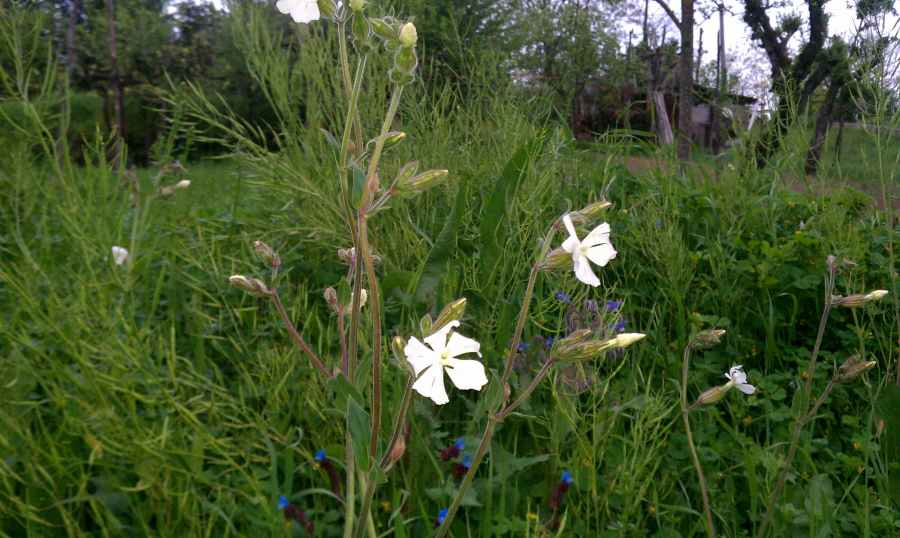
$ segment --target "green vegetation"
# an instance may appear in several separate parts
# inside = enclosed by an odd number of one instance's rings
[[[468,297],[464,334],[481,342],[484,364],[501,371],[541,232],[564,212],[606,198],[617,258],[599,272],[604,285],[587,290],[567,269],[540,276],[510,384],[514,398],[528,386],[547,357],[546,339],[562,337],[599,305],[599,327],[623,323],[648,337],[621,353],[554,369],[518,412],[503,422],[450,530],[453,536],[697,537],[706,535],[702,499],[678,405],[683,387],[690,403],[739,363],[758,392],[748,396],[731,390],[718,404],[691,411],[690,421],[719,536],[754,536],[774,492],[799,410],[820,394],[840,364],[855,353],[877,363],[874,369],[836,387],[800,436],[799,448],[770,524],[770,536],[889,536],[900,533],[899,310],[896,251],[900,234],[896,216],[845,185],[867,184],[895,204],[896,118],[876,107],[869,120],[886,128],[846,132],[840,167],[804,183],[807,129],[792,126],[767,166],[761,167],[740,148],[680,173],[673,157],[627,132],[612,133],[587,149],[576,147],[546,94],[497,81],[494,70],[474,65],[465,91],[414,84],[404,95],[396,125],[408,139],[384,156],[390,173],[415,157],[425,168],[448,167],[449,180],[408,203],[395,203],[371,222],[372,246],[378,256],[386,338],[416,334],[420,318],[458,297]],[[270,302],[230,287],[230,275],[271,276],[253,253],[252,240],[263,240],[280,253],[283,268],[279,288],[291,319],[329,370],[341,362],[336,321],[321,294],[349,271],[336,254],[351,241],[341,217],[332,145],[318,127],[340,122],[340,87],[323,34],[310,33],[290,57],[261,31],[263,13],[250,6],[235,46],[255,59],[248,72],[269,101],[276,137],[229,111],[201,85],[185,84],[165,96],[173,128],[155,147],[161,163],[183,155],[185,140],[230,147],[228,158],[112,174],[102,135],[86,139],[80,164],[54,154],[53,105],[61,99],[51,79],[37,95],[23,73],[48,73],[39,54],[7,69],[0,134],[0,536],[306,536],[298,522],[286,524],[277,502],[282,494],[312,519],[317,537],[342,536],[344,514],[329,472],[346,481],[343,417],[316,370],[295,345]],[[461,479],[453,473],[461,457],[444,461],[440,453],[462,438],[471,456],[484,426],[483,394],[451,390],[451,403],[439,407],[416,394],[408,418],[406,450],[373,502],[373,536],[429,537],[439,510],[447,507]],[[885,288],[890,294],[861,308],[835,307],[830,311],[810,394],[803,391],[821,317],[829,254],[858,263],[838,274],[835,292],[845,296]],[[699,330],[726,329],[721,344],[692,356],[688,384],[681,388],[682,353]],[[389,88],[371,85],[361,111],[365,127],[374,133]],[[404,374],[386,360],[384,406],[395,410],[403,394]],[[292,95],[304,87],[306,117],[298,118]],[[639,154],[649,166],[632,171],[620,159]],[[117,266],[111,247],[127,248],[131,258]],[[574,478],[567,494],[557,497],[564,470]],[[166,196],[160,190],[186,179],[191,185]],[[324,448],[333,471],[314,458]],[[372,61],[373,74],[389,67]]]

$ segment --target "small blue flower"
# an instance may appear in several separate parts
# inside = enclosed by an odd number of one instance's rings
[[[660,219],[657,224],[658,229],[663,227],[663,221]]]
[[[281,510],[285,509],[290,503],[287,498],[283,495],[280,495],[278,499],[278,509]]]
[[[449,513],[449,509],[444,508],[446,509],[441,509],[438,513],[437,520],[439,524],[443,524],[447,517]]]
[[[574,481],[572,474],[568,471],[565,471],[562,476],[562,481],[567,483],[571,485]]]
[[[555,338],[553,337],[547,337],[544,341],[544,345],[548,347],[554,344],[555,342]]]
[[[464,439],[460,439],[453,445],[456,446],[460,451],[465,450],[465,443]]]
[[[613,330],[613,334],[618,334],[623,333],[626,327],[627,318],[621,318],[615,322],[611,323],[610,326]]]
[[[325,449],[319,449],[316,453],[314,457],[314,461],[320,462],[325,460],[326,458],[326,454],[324,450]]]
[[[564,302],[569,300],[570,296],[563,293],[563,292],[560,291],[555,293],[556,298],[561,302]]]
[[[617,310],[622,306],[623,302],[624,301],[618,301],[612,300],[607,303],[606,307],[606,311],[609,312],[613,312]]]
[[[467,455],[468,456],[464,456],[461,462],[462,465],[467,468],[470,468],[472,464],[471,457]]]
[[[518,345],[518,350],[521,350],[519,351],[526,349],[530,347],[530,344],[524,342],[520,342]]]

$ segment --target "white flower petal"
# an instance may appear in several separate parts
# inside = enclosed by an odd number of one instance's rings
[[[477,353],[480,357],[480,343],[474,340],[455,332],[451,334],[446,347],[450,352],[449,358],[452,358],[467,353]]]
[[[120,266],[124,264],[127,259],[129,255],[128,251],[121,247],[117,246],[113,246],[111,250],[115,263]]]
[[[447,337],[451,330],[459,326],[460,322],[457,320],[453,320],[447,324],[438,331],[424,338],[425,343],[432,347],[435,351],[439,353],[445,349],[447,345]]]
[[[404,349],[404,352],[408,361],[413,367],[416,375],[420,374],[422,370],[431,365],[436,363],[438,356],[435,351],[427,347],[421,342],[412,336]]]
[[[563,222],[571,238],[574,238],[577,242],[578,238],[572,219],[567,213],[563,218]]]
[[[579,254],[575,260],[574,268],[576,277],[581,281],[594,287],[600,286],[600,282],[597,276],[593,272],[590,266],[590,264],[586,256]]]
[[[610,227],[609,223],[603,223],[590,232],[581,243],[591,247],[605,243],[609,243]]]
[[[746,394],[752,394],[756,391],[755,387],[749,384],[743,383],[737,383],[735,386],[741,391]]]
[[[479,361],[473,360],[447,359],[445,371],[456,387],[462,390],[480,390],[488,381],[485,372],[485,368]]]
[[[563,242],[562,246],[565,251],[569,253],[573,253],[580,247],[580,243],[576,236],[571,236]]]
[[[443,368],[439,364],[434,364],[422,373],[414,383],[413,388],[423,396],[432,399],[435,404],[441,405],[446,404],[449,400],[444,385],[442,372]]]
[[[277,9],[282,13],[291,15],[294,21],[298,23],[308,23],[319,18],[320,14],[318,7],[317,1],[303,0],[277,0],[276,5]]]
[[[593,247],[587,250],[586,254],[587,258],[595,264],[601,267],[605,266],[611,259],[616,257],[617,253],[611,244],[605,243]]]

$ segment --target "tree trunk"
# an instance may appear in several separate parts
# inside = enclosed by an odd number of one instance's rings
[[[64,165],[66,152],[66,147],[67,133],[69,121],[69,101],[71,97],[69,93],[76,61],[76,55],[74,42],[75,38],[75,28],[77,21],[77,11],[79,7],[79,0],[72,0],[70,6],[70,11],[67,31],[66,50],[67,66],[66,64],[65,97],[62,103],[56,148],[58,164],[60,168]]]
[[[676,147],[676,156],[681,161],[686,163],[690,158],[692,144],[690,138],[692,123],[693,95],[693,37],[694,15],[694,0],[681,0],[681,22],[680,26],[681,38],[681,46],[679,70],[679,106],[678,137]]]
[[[806,161],[805,172],[808,175],[815,175],[821,158],[821,154],[827,134],[829,125],[832,121],[834,105],[838,93],[839,87],[844,85],[837,81],[832,81],[826,92],[824,100],[817,112],[817,115],[814,134],[810,146]]]
[[[656,114],[657,126],[657,131],[660,141],[664,145],[671,145],[673,142],[673,135],[665,104],[664,94],[656,89],[652,94]]]
[[[115,10],[113,0],[106,0],[109,30],[108,41],[110,60],[110,70],[109,87],[113,95],[115,120],[114,137],[114,151],[112,156],[113,172],[119,174],[123,152],[125,123],[124,96],[119,73],[115,25]]]

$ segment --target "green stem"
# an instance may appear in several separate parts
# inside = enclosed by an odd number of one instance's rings
[[[346,91],[351,102],[355,103],[353,92],[351,90],[351,85],[348,53],[346,40],[342,37],[346,35],[346,22],[342,22],[338,24],[339,45],[342,74]],[[352,111],[355,131],[357,142],[357,152],[362,151],[362,131],[358,108],[354,107]],[[362,58],[367,58],[367,55]]]
[[[495,428],[498,423],[493,417],[489,417],[486,429],[472,462],[472,466],[468,470],[465,475],[458,491],[449,509],[446,518],[437,531],[434,538],[441,538],[445,537],[452,521],[465,493],[469,487],[475,475],[475,471],[481,462],[491,439]]]
[[[368,171],[366,176],[367,180],[372,177],[376,170],[382,153],[385,140],[394,119],[404,87],[403,85],[396,85],[394,90],[389,108],[384,121],[382,125],[382,129],[376,142],[376,146],[372,154]]]
[[[392,434],[390,441],[387,446],[387,449],[380,463],[380,465],[386,473],[393,465],[392,455],[395,445],[400,436],[408,409],[412,399],[412,388],[415,381],[415,377],[409,374],[404,394]]]
[[[369,518],[367,516],[371,507],[371,503],[374,495],[375,483],[372,479],[367,479],[367,484],[360,510],[360,514],[357,520],[361,523],[357,527],[353,538],[362,538],[362,537],[367,526],[363,523]]]
[[[347,491],[345,507],[345,524],[343,538],[352,538],[355,512],[355,465],[348,425],[345,429],[346,471],[347,479]]]
[[[683,365],[681,395],[681,411],[685,427],[687,439],[691,453],[693,462],[698,475],[704,507],[705,516],[707,520],[708,527],[708,531],[710,538],[716,538],[715,529],[705,479],[695,445],[693,441],[689,420],[689,409],[687,405],[687,387],[689,360],[691,346],[690,342],[685,348],[683,359]]]
[[[372,373],[373,385],[371,418],[372,424],[370,447],[370,457],[375,461],[381,424],[381,359],[382,355],[381,328],[381,318],[378,283],[375,277],[374,268],[369,247],[367,233],[367,216],[360,213],[359,222],[359,239],[362,257],[365,263],[372,307],[373,329],[372,341],[373,365]]]
[[[503,410],[495,415],[498,421],[502,421],[530,395],[549,370],[554,361],[551,359],[545,363],[540,371],[536,375],[529,387],[521,394],[519,398]]]
[[[821,405],[836,383],[836,380],[833,378],[829,383],[813,407],[808,413],[801,421],[801,424],[805,425],[808,421],[809,422],[815,413]]]
[[[294,327],[281,302],[278,294],[277,289],[273,289],[269,294],[273,299],[285,325],[286,325],[294,340],[312,360],[326,378],[330,377],[328,371],[316,355],[310,349]]]
[[[757,533],[757,538],[762,538],[767,527],[774,513],[775,506],[783,488],[787,475],[796,452],[803,426],[812,415],[808,413],[807,417],[796,421],[791,443],[772,498],[768,506],[767,511]],[[831,299],[834,287],[836,270],[833,266],[829,271],[829,276],[826,287],[825,302],[818,332],[807,373],[806,391],[807,395],[810,390],[817,358],[823,337],[828,315],[833,304]],[[814,407],[813,412],[818,407],[833,385],[833,380]]]

